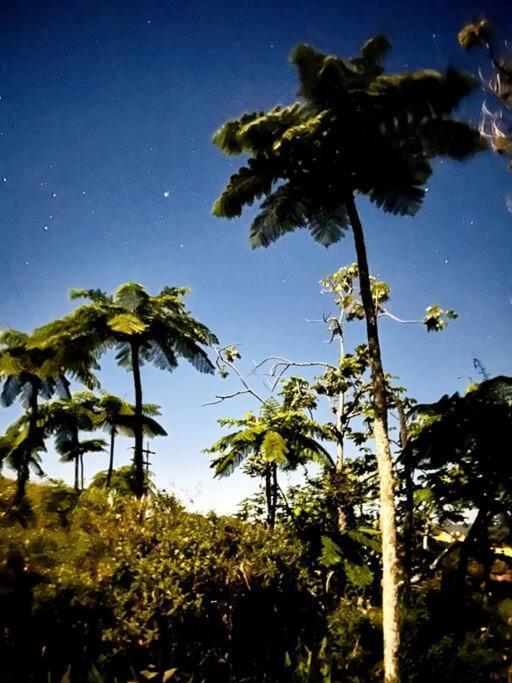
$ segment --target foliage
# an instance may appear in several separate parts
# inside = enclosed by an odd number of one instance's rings
[[[482,79],[485,92],[492,94],[499,109],[492,111],[485,100],[482,106],[482,114],[480,128],[481,134],[488,142],[492,150],[498,154],[509,158],[512,157],[512,133],[511,129],[512,115],[512,70],[511,57],[508,48],[508,41],[504,41],[507,51],[501,54],[497,53],[493,28],[487,19],[483,18],[479,21],[471,22],[463,27],[458,35],[459,44],[465,49],[482,48],[487,51],[492,69],[491,75]],[[512,168],[511,161],[508,168]]]
[[[326,434],[322,427],[313,420],[305,416],[301,410],[281,406],[274,400],[270,399],[263,405],[259,417],[250,412],[241,419],[224,418],[218,421],[223,426],[232,426],[241,428],[222,438],[204,452],[211,453],[220,453],[219,457],[211,462],[216,475],[221,477],[228,475],[246,459],[251,456],[265,462],[274,462],[284,469],[295,469],[300,464],[312,459],[322,463],[332,463],[330,455],[315,439],[326,439]]]
[[[284,653],[302,637],[310,639],[318,611],[308,594],[308,570],[299,564],[300,546],[281,531],[270,534],[261,527],[231,519],[187,513],[172,497],[160,495],[141,502],[118,494],[110,500],[101,489],[93,488],[81,495],[65,526],[47,515],[46,493],[33,500],[38,519],[27,530],[17,526],[3,526],[0,536],[0,592],[2,632],[0,645],[4,681],[21,680],[31,666],[55,678],[69,669],[71,678],[85,676],[94,667],[104,680],[144,680],[143,671],[176,669],[176,680],[242,679],[271,674],[284,666]],[[33,657],[32,661],[17,659],[21,648]]]
[[[299,228],[309,228],[314,239],[327,246],[339,240],[348,227],[346,199],[353,192],[364,194],[383,210],[396,214],[415,214],[424,199],[424,186],[432,172],[430,160],[438,155],[464,159],[480,147],[479,134],[463,122],[450,119],[451,113],[475,85],[470,77],[450,69],[443,73],[431,70],[385,75],[382,62],[391,46],[384,36],[376,36],[366,43],[357,57],[348,59],[327,55],[305,44],[295,47],[289,59],[297,69],[300,83],[299,101],[289,107],[277,107],[267,112],[248,113],[223,125],[212,140],[226,154],[249,154],[248,163],[234,174],[213,208],[214,215],[235,218],[245,206],[261,200],[260,211],[252,223],[250,238],[253,247],[266,246],[284,234]]]

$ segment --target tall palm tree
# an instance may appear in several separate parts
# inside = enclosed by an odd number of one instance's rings
[[[236,427],[235,431],[223,437],[203,452],[219,454],[211,463],[217,477],[228,476],[245,461],[250,463],[250,474],[263,476],[267,509],[267,527],[274,528],[278,492],[277,469],[291,470],[296,469],[299,464],[314,460],[330,467],[334,466],[331,456],[316,439],[325,439],[329,436],[315,421],[308,417],[300,410],[282,407],[277,401],[271,399],[263,403],[259,416],[249,412],[241,419],[228,418],[219,420],[219,425]]]
[[[161,369],[171,371],[177,367],[179,357],[185,358],[200,372],[213,373],[214,367],[201,345],[208,346],[217,343],[216,337],[208,328],[192,317],[185,307],[183,297],[189,292],[187,288],[164,288],[157,296],[152,296],[138,283],[126,283],[109,295],[99,290],[74,290],[71,298],[88,298],[91,302],[78,308],[75,315],[94,328],[100,350],[113,347],[117,350],[116,358],[119,365],[133,373],[135,400],[134,447],[134,464],[137,496],[142,497],[144,492],[143,439],[144,430],[141,367],[145,362],[150,363]]]
[[[394,214],[413,215],[420,208],[425,193],[424,186],[432,171],[430,160],[438,154],[463,160],[481,147],[480,135],[465,123],[453,120],[450,115],[464,96],[473,89],[473,80],[449,68],[444,74],[432,70],[386,75],[381,62],[391,46],[385,37],[378,36],[366,42],[357,58],[346,59],[324,54],[303,43],[293,50],[290,60],[297,67],[300,81],[299,101],[290,106],[246,114],[223,125],[214,137],[214,143],[227,154],[249,154],[249,160],[231,179],[212,210],[215,215],[232,218],[240,215],[244,207],[262,199],[260,209],[249,230],[252,247],[267,246],[281,236],[298,228],[309,228],[314,239],[326,246],[338,241],[350,226],[353,234],[367,330],[373,386],[374,434],[380,479],[381,519],[383,554],[383,616],[385,681],[389,683],[398,680],[399,623],[398,618],[398,577],[392,460],[387,428],[386,388],[379,341],[376,310],[371,294],[369,269],[363,229],[355,202],[355,195],[365,195],[383,210]]]

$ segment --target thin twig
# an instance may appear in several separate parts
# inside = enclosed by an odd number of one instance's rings
[[[215,363],[217,367],[221,372],[225,372],[225,366],[229,367],[236,375],[245,389],[230,394],[222,395],[216,395],[216,400],[202,404],[204,406],[217,404],[240,395],[249,394],[256,398],[260,403],[264,403],[264,399],[256,392],[250,386],[235,365],[231,361],[227,359],[224,352],[228,349],[233,348],[234,344],[231,344],[220,348],[218,347],[214,347],[216,355]]]
[[[214,405],[220,403],[225,400],[233,398],[237,396],[247,394],[252,392],[245,390],[241,390],[231,394],[225,395],[215,395],[216,400],[208,402],[202,404],[202,406]]]
[[[268,386],[269,390],[273,392],[281,379],[290,367],[319,367],[335,369],[334,365],[328,363],[317,361],[311,361],[303,362],[290,360],[283,357],[274,356],[270,356],[255,364],[252,373],[255,374],[263,374],[273,380]],[[267,363],[272,361],[274,361],[273,365],[269,369],[268,373],[257,373],[257,370]]]
[[[380,317],[381,316],[385,316],[401,324],[423,324],[423,321],[419,320],[405,320],[398,317],[393,314],[386,309],[381,309]]]

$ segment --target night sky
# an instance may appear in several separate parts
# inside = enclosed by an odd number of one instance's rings
[[[308,42],[323,50],[351,57],[366,39],[379,31],[388,34],[394,48],[387,62],[390,69],[443,68],[449,64],[475,71],[486,55],[463,53],[457,45],[456,32],[466,20],[486,14],[500,29],[499,35],[512,41],[512,5],[508,2],[300,1],[90,1],[2,0],[0,11],[0,223],[2,231],[0,279],[0,325],[28,330],[72,309],[67,293],[74,287],[113,289],[124,281],[138,281],[155,293],[166,285],[190,285],[189,309],[226,343],[239,343],[245,372],[266,355],[282,355],[299,360],[336,358],[322,326],[304,322],[332,310],[317,286],[320,278],[355,260],[351,236],[326,251],[305,232],[287,236],[266,250],[250,251],[248,230],[253,210],[232,223],[211,217],[211,205],[240,160],[224,157],[209,141],[224,119],[295,100],[296,77],[286,58],[297,42]],[[440,334],[427,334],[423,328],[382,321],[384,365],[421,402],[466,387],[476,356],[491,374],[512,374],[511,344],[512,286],[512,214],[507,208],[507,196],[512,197],[512,177],[504,160],[485,152],[467,163],[437,162],[423,209],[414,219],[388,216],[360,200],[373,273],[389,282],[393,295],[391,310],[402,318],[421,318],[427,304],[456,309],[461,317]],[[201,407],[216,394],[238,389],[236,383],[200,374],[183,364],[172,375],[143,368],[144,400],[161,404],[168,438],[152,442],[157,485],[173,490],[202,509],[228,510],[256,486],[242,475],[213,482],[204,449],[220,436],[217,417],[239,415],[252,406],[241,398],[215,407]],[[101,377],[106,389],[132,401],[131,377],[104,356]],[[43,466],[49,475],[71,480],[73,466],[60,464],[50,451]],[[477,91],[461,112],[478,124],[482,93]],[[105,467],[106,456],[91,454],[87,474]],[[20,411],[16,407],[0,413],[1,429]],[[118,448],[118,463],[129,461],[129,441]],[[359,342],[361,331],[356,324],[348,339]],[[255,386],[262,387],[262,378],[252,377]]]

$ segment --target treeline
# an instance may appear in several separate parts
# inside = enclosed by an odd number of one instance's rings
[[[19,400],[25,411],[0,440],[0,463],[6,462],[17,474],[15,506],[23,508],[27,483],[31,469],[41,475],[40,456],[48,436],[54,436],[57,449],[64,460],[75,462],[75,491],[83,487],[83,457],[87,452],[104,450],[106,443],[100,439],[81,439],[82,433],[105,427],[110,433],[110,461],[106,484],[110,484],[114,459],[115,436],[120,431],[134,436],[134,493],[140,498],[145,492],[143,436],[165,436],[165,431],[155,419],[159,414],[159,406],[143,403],[141,365],[150,363],[163,370],[174,370],[180,358],[185,358],[201,372],[213,372],[213,366],[203,347],[217,342],[215,336],[186,310],[183,299],[188,289],[166,287],[159,295],[151,296],[137,283],[126,283],[110,295],[98,290],[80,290],[72,292],[72,298],[88,298],[90,302],[78,307],[70,314],[36,330],[30,335],[10,329],[0,334],[0,376],[3,380],[0,398],[5,407]],[[118,366],[132,373],[134,386],[134,403],[130,404],[105,392],[94,394],[91,390],[101,390],[96,374],[101,356],[109,349],[114,349]],[[79,382],[90,391],[70,392],[71,379]],[[57,395],[57,400],[40,402]]]

